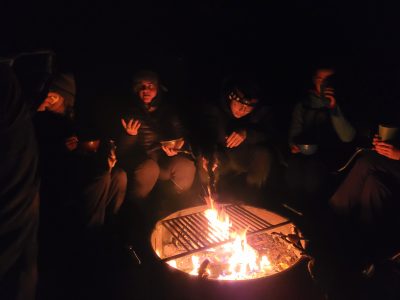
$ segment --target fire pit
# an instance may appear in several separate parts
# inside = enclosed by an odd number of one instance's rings
[[[206,205],[194,207],[176,212],[157,222],[151,236],[151,245],[157,256],[171,267],[191,275],[212,280],[239,281],[249,280],[267,277],[283,272],[298,263],[302,257],[302,250],[305,246],[300,234],[292,223],[281,216],[266,210],[246,205],[228,204],[221,204],[218,208]]]

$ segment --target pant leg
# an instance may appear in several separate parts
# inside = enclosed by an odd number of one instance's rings
[[[363,189],[359,197],[360,220],[364,223],[372,223],[374,220],[377,221],[381,220],[384,216],[384,211],[385,201],[390,201],[392,196],[392,192],[388,186],[383,182],[382,177],[377,174],[373,173],[366,177]]]
[[[160,180],[170,180],[174,184],[176,191],[181,192],[186,191],[190,189],[193,183],[196,171],[196,167],[194,162],[190,159],[183,156],[177,155],[179,156],[170,157],[164,167],[161,168],[160,175]]]
[[[395,186],[400,183],[400,162],[389,159],[374,152],[368,152],[358,159],[348,175],[344,180],[330,200],[331,207],[339,214],[348,215],[355,212],[355,210],[363,210],[370,206],[371,202],[381,202],[388,192],[387,189]],[[391,187],[385,186],[391,182]],[[363,208],[366,204],[368,206]]]
[[[316,156],[311,155],[307,156],[300,154],[295,154],[290,156],[288,163],[288,167],[286,171],[286,184],[290,194],[296,202],[304,208],[308,208],[307,204],[315,205],[315,201],[319,201],[326,188],[328,180],[328,170],[325,164]]]
[[[152,190],[156,183],[158,179],[160,174],[160,170],[159,166],[157,162],[151,159],[146,159],[131,171],[128,171],[128,179],[127,196],[132,199],[142,199],[148,196]]]
[[[100,174],[86,182],[85,186],[82,187],[82,191],[78,191],[78,197],[80,200],[77,204],[76,202],[78,214],[81,218],[82,226],[85,228],[91,228],[103,225],[105,220],[106,210],[106,204],[109,199],[109,192],[111,184],[111,174],[107,171],[103,172],[105,173]]]
[[[125,199],[127,187],[127,176],[126,172],[121,169],[117,168],[112,170],[111,175],[111,182],[110,186],[109,193],[106,203],[107,210],[113,215],[116,215]]]
[[[249,162],[248,167],[246,179],[248,185],[254,187],[260,188],[265,185],[266,182],[270,173],[272,162],[272,152],[266,147],[259,146],[255,146],[248,154],[251,158]]]

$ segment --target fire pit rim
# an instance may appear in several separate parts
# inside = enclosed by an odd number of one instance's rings
[[[156,252],[155,247],[153,244],[153,234],[155,234],[157,224],[162,221],[175,218],[177,213],[182,213],[183,216],[185,216],[184,211],[191,211],[203,208],[205,208],[201,211],[205,211],[207,209],[207,205],[199,205],[195,206],[176,211],[166,216],[155,222],[153,229],[150,235],[150,244],[153,251],[153,254],[164,268],[166,264],[166,269],[174,273],[179,274],[188,278],[195,281],[199,280],[202,281],[217,282],[220,284],[226,283],[228,284],[231,282],[237,284],[248,282],[255,282],[283,275],[297,267],[304,261],[309,258],[303,253],[301,253],[296,262],[291,265],[287,268],[283,270],[273,274],[267,275],[261,277],[244,279],[229,279],[207,278],[203,278],[197,275],[192,275],[184,271],[174,267],[165,262]],[[258,210],[262,210],[286,220],[291,222],[286,225],[292,224],[295,226],[293,222],[277,213],[273,212],[261,207],[252,206],[245,203],[235,203],[235,204],[253,208]],[[219,205],[223,206],[232,204],[233,203],[220,202]],[[302,241],[303,248],[305,248],[307,244],[305,241]]]

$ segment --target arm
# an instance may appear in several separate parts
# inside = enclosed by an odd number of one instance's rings
[[[346,142],[350,142],[354,139],[356,132],[354,128],[346,119],[340,109],[338,105],[336,104],[334,108],[331,109],[331,114],[330,112],[332,124],[337,134],[341,141]]]
[[[121,124],[123,131],[120,136],[119,140],[118,155],[123,156],[128,155],[129,152],[133,145],[137,143],[138,137],[138,132],[141,125],[141,122],[137,120],[131,119],[127,120],[123,118],[122,120],[121,118]]]
[[[302,133],[304,124],[303,112],[303,108],[302,103],[298,103],[294,108],[292,115],[292,119],[291,124],[289,131],[289,144],[292,145],[294,144],[294,138]]]
[[[250,122],[247,128],[245,129],[247,137],[246,138],[247,143],[253,144],[262,143],[270,140],[274,140],[277,136],[275,128],[275,124],[273,114],[269,107],[264,106],[264,107],[259,108],[254,117]]]

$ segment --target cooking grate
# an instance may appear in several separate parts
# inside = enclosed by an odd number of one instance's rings
[[[203,212],[196,213],[169,219],[162,221],[163,226],[169,231],[179,244],[184,248],[185,252],[163,259],[167,261],[212,248],[231,241],[232,239],[224,235],[220,229],[210,225]],[[247,230],[247,237],[256,234],[289,224],[292,221],[286,221],[274,225],[263,219],[241,206],[234,204],[228,204],[222,208],[229,216],[233,231],[240,232]]]

